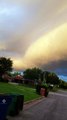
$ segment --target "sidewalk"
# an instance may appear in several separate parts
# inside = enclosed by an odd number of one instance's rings
[[[45,99],[45,97],[43,96],[39,98],[34,100],[29,101],[24,103],[24,107],[23,110],[26,110],[32,106],[36,104],[37,104]]]

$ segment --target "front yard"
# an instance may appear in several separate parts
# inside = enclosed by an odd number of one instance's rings
[[[23,85],[15,85],[7,83],[1,83],[0,81],[0,93],[7,93],[12,94],[10,93],[17,94],[23,94],[24,96],[24,100],[25,102],[31,100],[35,99],[41,96],[36,94],[36,90],[32,88],[21,86]]]

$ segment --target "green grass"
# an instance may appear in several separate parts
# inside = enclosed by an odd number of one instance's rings
[[[26,87],[19,85],[15,85],[7,83],[0,83],[0,93],[6,93],[13,94],[11,93],[16,94],[23,94],[24,96],[24,100],[25,102],[28,101],[35,99],[41,96],[39,95],[37,95],[35,89],[27,87]]]

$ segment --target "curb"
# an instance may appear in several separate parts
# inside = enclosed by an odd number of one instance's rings
[[[41,99],[46,98],[43,96],[38,98],[25,102],[24,101],[24,105],[34,102]]]

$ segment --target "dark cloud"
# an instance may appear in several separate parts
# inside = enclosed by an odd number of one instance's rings
[[[62,60],[58,61],[52,61],[51,63],[41,66],[42,69],[50,71],[53,71],[60,75],[67,75],[67,60]]]

